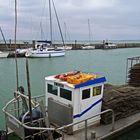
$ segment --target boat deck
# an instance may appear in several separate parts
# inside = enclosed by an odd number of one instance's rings
[[[119,135],[126,131],[131,127],[139,123],[140,123],[140,113],[136,113],[138,114],[135,114],[131,116],[121,119],[117,121],[115,121],[115,129],[112,131],[111,132],[112,124],[106,125],[96,126],[88,128],[88,134],[87,132],[88,138],[88,139],[92,140],[91,137],[91,133],[97,132],[96,133],[96,139],[106,139],[108,140],[114,138],[114,137]],[[64,138],[64,139],[69,140],[85,140],[85,131],[84,129],[78,132],[74,133],[74,135],[66,135],[65,133]]]

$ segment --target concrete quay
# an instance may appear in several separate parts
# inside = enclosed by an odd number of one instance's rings
[[[118,43],[116,48],[136,48],[140,47],[140,43]],[[0,42],[0,50],[3,51],[7,51],[11,50],[9,51],[14,51],[15,49],[15,45],[12,41],[12,43],[7,43],[7,47],[4,43]],[[27,42],[19,43],[16,44],[16,48],[20,48],[20,49],[24,48],[28,48],[33,47],[34,49],[35,45],[35,41],[30,42],[32,43]],[[74,50],[78,50],[83,48],[81,47],[84,46],[84,43],[72,42],[74,43],[69,43],[65,45],[68,46],[72,46],[73,51]],[[103,45],[104,44],[100,43],[93,44],[95,43],[91,44],[91,46],[95,46],[95,49],[103,49]],[[52,45],[57,46],[59,47],[61,44],[56,43]]]
[[[121,119],[117,121],[115,121],[115,125],[114,130],[110,130],[112,129],[112,124],[105,125],[93,126],[88,128],[87,133],[87,140],[112,140],[118,136],[119,136],[124,133],[136,127],[140,126],[140,113],[138,113],[133,115],[132,115],[128,117]],[[76,132],[72,135],[70,135],[64,134],[64,139],[69,140],[85,140],[85,129],[81,129],[83,130]],[[93,137],[94,134],[94,139]]]

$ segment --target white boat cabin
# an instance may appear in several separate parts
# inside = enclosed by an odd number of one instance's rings
[[[93,116],[94,115],[101,112],[102,100],[103,96],[104,82],[106,82],[106,78],[104,77],[100,77],[89,80],[86,81],[78,84],[71,84],[66,81],[63,81],[54,77],[57,75],[52,75],[54,76],[49,76],[45,78],[46,90],[46,104],[47,108],[49,108],[49,104],[48,102],[49,98],[53,99],[53,100],[63,104],[64,105],[71,106],[72,108],[71,123],[73,122],[77,122]],[[61,111],[57,107],[55,108],[51,107],[52,114],[52,111],[54,116],[55,115],[57,116],[57,120],[59,118],[58,114],[62,114],[60,118],[64,118],[63,119],[67,116],[65,112]],[[94,123],[100,120],[100,116],[95,117],[97,118],[92,119],[92,121],[90,122]],[[81,126],[77,126],[72,130],[79,130],[82,125]],[[57,114],[56,114],[53,112],[57,112]],[[65,125],[66,122],[62,124]],[[48,114],[49,116],[49,112],[48,110]],[[56,111],[59,110],[58,112]]]

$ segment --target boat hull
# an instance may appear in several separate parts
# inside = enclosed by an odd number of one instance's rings
[[[45,58],[58,57],[65,56],[65,51],[58,51],[44,52],[30,51],[31,52],[27,52],[25,55],[26,57],[35,58]]]
[[[7,58],[9,54],[9,52],[0,52],[0,58]]]

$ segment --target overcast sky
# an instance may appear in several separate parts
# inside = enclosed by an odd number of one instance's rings
[[[105,39],[114,40],[136,40],[140,39],[140,0],[54,0],[57,11],[64,36],[66,31],[67,39],[76,40],[89,40],[88,18],[90,22],[90,30],[92,40],[101,40]],[[17,0],[18,4],[18,22],[17,35],[17,39],[24,40],[41,39],[39,38],[50,39],[49,32],[49,19],[48,0]],[[0,0],[0,25],[2,29],[6,39],[14,39],[14,0]],[[60,39],[59,31],[56,22],[56,18],[54,15],[54,10],[52,11],[53,31],[53,39],[58,40]],[[2,39],[1,34],[0,39]],[[63,24],[66,23],[66,26]]]

